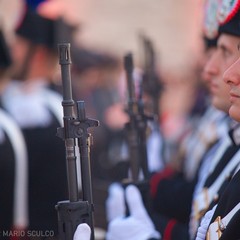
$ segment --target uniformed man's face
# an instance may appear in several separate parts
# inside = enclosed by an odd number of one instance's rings
[[[235,120],[240,122],[240,54],[238,49],[238,53],[239,57],[237,61],[226,70],[223,76],[224,81],[229,85],[230,89],[230,99],[231,105],[229,111],[229,115]]]
[[[210,72],[204,71],[202,73],[202,78],[204,82],[204,83],[209,90],[210,88],[210,86],[211,76],[212,78],[211,74],[208,73]],[[211,58],[214,53],[216,49],[215,45],[214,47],[210,47],[210,48],[206,50],[205,55],[204,63],[206,66],[206,64],[210,58]]]
[[[204,69],[205,73],[209,76],[208,80],[210,85],[210,90],[212,97],[212,104],[217,108],[227,113],[229,109],[231,104],[229,98],[229,93],[230,87],[223,80],[223,75],[226,69],[238,59],[237,45],[240,40],[240,38],[231,35],[225,34],[221,34],[218,40],[217,48],[214,52],[209,60],[208,60]]]

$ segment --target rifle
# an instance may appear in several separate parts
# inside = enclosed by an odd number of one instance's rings
[[[143,46],[144,57],[144,65],[143,69],[144,69],[142,84],[143,91],[152,99],[152,110],[154,118],[153,127],[153,131],[159,132],[159,135],[162,136],[162,148],[160,153],[162,157],[164,165],[165,163],[166,165],[165,159],[165,155],[166,143],[162,133],[162,130],[159,123],[159,120],[161,116],[161,112],[160,108],[159,103],[161,96],[162,93],[164,89],[164,85],[156,71],[156,55],[155,53],[153,44],[151,40],[142,33],[139,35],[140,39]]]
[[[159,119],[160,114],[159,103],[160,96],[162,92],[163,88],[163,83],[162,85],[161,80],[156,72],[156,58],[153,44],[151,40],[144,35],[140,33],[140,39],[143,45],[144,57],[145,60],[143,70],[144,68],[143,81],[143,91],[147,94],[152,98],[153,111],[155,118]]]
[[[136,95],[135,86],[133,76],[133,58],[131,53],[127,53],[124,58],[124,65],[126,73],[127,84],[128,88],[128,106],[126,110],[129,116],[129,121],[125,125],[125,131],[129,153],[129,157],[130,169],[131,177],[123,180],[123,186],[125,187],[130,184],[133,184],[137,186],[142,194],[143,200],[147,210],[150,211],[149,193],[149,181],[150,175],[148,167],[147,150],[146,146],[146,142],[147,120],[153,120],[152,116],[147,116],[144,112],[144,107],[141,90],[137,99]],[[144,177],[142,180],[140,177],[140,172],[142,171]],[[128,207],[126,206],[127,210],[126,214],[128,215]]]
[[[87,223],[91,229],[91,240],[94,240],[94,221],[93,214],[94,208],[93,204],[90,162],[90,154],[91,136],[88,132],[88,127],[95,127],[99,126],[99,121],[85,117],[85,105],[84,101],[78,101],[75,103],[72,98],[71,78],[70,71],[71,58],[70,53],[70,44],[68,43],[58,45],[59,53],[59,63],[61,66],[61,71],[63,90],[63,99],[62,103],[64,116],[63,117],[64,127],[57,129],[57,136],[65,141],[66,158],[67,168],[67,175],[69,195],[69,200],[61,201],[57,203],[56,208],[58,215],[58,220],[59,236],[60,240],[72,240],[75,230],[80,223]],[[81,172],[82,190],[82,200],[80,200],[78,190],[77,172],[76,161],[76,156],[75,152],[77,143],[79,147]],[[77,110],[77,116],[75,116],[74,107],[76,106]]]

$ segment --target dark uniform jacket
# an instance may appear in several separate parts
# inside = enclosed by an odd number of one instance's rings
[[[11,116],[1,109],[0,110],[0,190],[0,238],[4,237],[4,232],[8,231],[12,228],[13,224],[23,226],[27,224],[27,216],[26,212],[27,210],[26,203],[25,194],[27,190],[27,182],[25,177],[27,161],[27,150],[23,134],[18,126]]]
[[[27,145],[28,155],[28,208],[29,224],[28,229],[31,231],[37,231],[44,235],[46,231],[51,231],[51,235],[56,234],[58,230],[57,223],[57,213],[55,209],[56,202],[68,199],[67,190],[66,163],[64,142],[56,136],[57,129],[61,124],[59,118],[56,113],[62,111],[61,100],[61,96],[55,92],[51,91],[47,88],[42,92],[45,94],[39,94],[38,98],[28,99],[21,95],[18,102],[16,100],[18,96],[17,94],[15,99],[10,99],[6,97],[2,103],[3,107],[7,109],[20,124]],[[28,115],[34,117],[34,114],[41,116],[47,112],[46,123],[40,124],[32,122],[24,124],[24,121],[28,119]],[[25,117],[24,120],[17,115],[11,107],[16,105],[18,104],[23,111],[18,113],[27,116],[19,116],[20,117]],[[8,173],[8,178],[12,179],[13,178],[12,174],[14,170],[14,164],[7,163],[10,170]],[[4,202],[12,202],[14,197],[9,193]],[[35,107],[26,107],[26,99],[29,101],[33,101]],[[53,105],[53,99],[58,95],[60,100],[57,104]],[[14,88],[13,90],[11,89],[8,96],[16,92],[18,88]],[[7,179],[1,184],[10,184]],[[8,190],[12,192],[12,183]],[[56,110],[54,106],[61,108]],[[11,100],[9,104],[7,100]],[[5,169],[1,169],[1,171],[5,171]]]
[[[211,223],[215,221],[216,218],[220,216],[222,218],[224,218],[240,201],[240,171],[238,171],[233,177],[230,182],[226,188],[219,201],[217,207],[211,220]],[[226,228],[222,233],[221,240],[233,240],[240,239],[240,230],[239,226],[240,222],[240,210],[238,210],[231,219]]]
[[[13,212],[13,199],[14,179],[14,175],[15,157],[14,152],[11,141],[10,140],[7,134],[1,126],[0,130],[1,134],[0,147],[0,186],[1,191],[0,192],[0,227],[1,231],[5,229],[5,230],[9,230],[11,228]]]
[[[193,196],[194,189],[198,180],[197,181],[197,177],[192,181],[188,181],[184,180],[181,176],[174,174],[169,169],[165,176],[159,176],[158,183],[157,187],[155,191],[155,197],[153,200],[153,205],[156,209],[156,213],[154,214],[153,219],[157,229],[162,233],[163,239],[189,239],[189,223],[191,210],[192,206]],[[222,171],[226,165],[232,158],[237,151],[239,150],[239,146],[232,143],[225,151],[215,168],[213,172],[209,175],[204,183],[203,187],[208,188],[213,184],[217,177]],[[226,178],[222,184],[218,191],[218,196],[221,196],[223,190],[227,185],[230,178]],[[215,205],[219,198],[215,198],[208,207],[211,209],[212,206]],[[206,212],[209,209],[205,209]]]
[[[235,207],[240,201],[240,194],[239,196],[240,188],[240,173],[239,166],[238,164],[238,168],[234,171],[232,173],[230,182],[227,185],[223,191],[223,193],[219,201],[216,209],[211,220],[210,224],[214,222],[215,221],[217,217],[223,218],[227,216]],[[222,232],[221,230],[221,235],[220,239],[225,240],[229,240],[240,239],[240,232],[239,228],[240,218],[240,210],[237,210],[235,214],[229,218],[229,222],[226,227],[225,225]],[[239,146],[240,141],[239,136],[239,130],[238,126],[232,130],[231,135],[230,135],[233,141],[236,146]]]

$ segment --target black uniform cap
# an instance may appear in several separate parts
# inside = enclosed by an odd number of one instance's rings
[[[240,36],[240,11],[238,11],[236,15],[228,22],[222,25],[220,25],[219,30],[219,34],[224,33],[236,36]]]
[[[240,1],[234,1],[235,6],[234,4],[230,10],[229,8],[229,12],[225,13],[223,13],[224,16],[221,23],[220,22],[219,30],[219,34],[224,33],[236,36],[240,36]],[[233,0],[231,3],[233,4]],[[223,7],[222,9],[224,9]],[[221,11],[220,13],[222,13]]]
[[[16,29],[16,34],[30,41],[35,44],[40,44],[45,46],[51,49],[57,50],[57,44],[59,43],[68,42],[72,43],[72,38],[73,32],[76,28],[75,26],[71,26],[66,23],[62,18],[52,19],[47,18],[42,16],[37,12],[36,8],[32,8],[31,6],[27,5],[24,15],[20,23]]]
[[[219,5],[217,1],[207,0],[206,0],[204,4],[203,23],[203,38],[205,49],[210,49],[208,48],[216,47],[218,38],[218,27],[219,29],[218,13]]]
[[[117,67],[119,63],[117,58],[114,56],[110,55],[106,53],[94,52],[94,51],[82,48],[76,47],[77,48],[72,48],[72,54],[71,52],[73,64],[73,70],[80,73],[84,72],[86,70],[93,68],[102,68],[107,67],[111,68]]]
[[[54,21],[43,17],[38,14],[32,10],[31,9],[27,9],[21,23],[19,25],[16,30],[16,34],[19,35],[24,38],[27,39],[36,44],[41,44],[46,46],[50,48],[52,48],[54,43]]]

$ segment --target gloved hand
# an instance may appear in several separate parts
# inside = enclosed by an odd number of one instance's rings
[[[90,240],[91,230],[88,224],[84,223],[80,224],[79,224],[74,234],[73,240]]]
[[[217,205],[215,205],[212,209],[207,212],[206,213],[203,217],[201,221],[201,223],[198,229],[196,239],[194,240],[204,240],[206,239],[206,235],[208,228],[209,225],[216,208]]]
[[[106,240],[145,240],[151,238],[160,239],[160,233],[155,230],[153,223],[150,218],[143,204],[141,195],[138,189],[134,185],[129,185],[126,189],[126,201],[128,205],[129,209],[129,216],[124,218],[122,213],[119,217],[114,219],[109,223],[107,235],[106,236]]]
[[[106,201],[106,213],[107,221],[109,222],[116,218],[117,217],[123,217],[125,214],[126,209],[124,199],[124,191],[122,186],[118,183],[112,183],[109,188],[108,191],[108,197]]]

